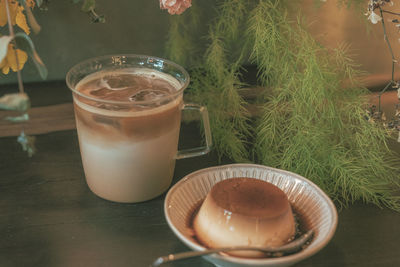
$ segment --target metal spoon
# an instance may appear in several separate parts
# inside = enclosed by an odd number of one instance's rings
[[[299,251],[306,242],[310,240],[314,233],[313,229],[309,231],[293,241],[283,246],[274,248],[270,247],[259,247],[241,246],[225,247],[212,249],[208,249],[200,251],[195,251],[183,252],[174,254],[170,254],[167,256],[163,256],[158,258],[152,263],[151,267],[156,267],[168,262],[181,260],[220,252],[237,251],[241,251],[239,250],[245,251],[252,250],[259,251],[267,253],[275,253],[290,254]]]

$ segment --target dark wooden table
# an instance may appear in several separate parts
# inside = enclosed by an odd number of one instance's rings
[[[48,127],[42,126],[44,133],[37,135],[37,152],[31,159],[22,151],[14,136],[5,136],[0,138],[0,266],[86,266],[147,266],[158,256],[188,250],[175,236],[169,228],[163,215],[163,203],[165,194],[153,200],[137,204],[119,204],[100,199],[93,194],[86,185],[80,157],[76,131],[72,129],[57,129],[50,131],[52,122],[48,122]],[[374,206],[358,203],[339,211],[339,224],[335,235],[330,243],[316,255],[296,265],[297,266],[400,266],[400,214],[387,209],[380,209]],[[55,83],[35,84],[27,86],[27,92],[31,97],[33,106],[40,110],[39,106],[71,104],[71,96],[63,82]],[[219,164],[215,153],[206,156],[177,161],[174,184],[187,174],[198,169]],[[165,266],[213,266],[201,258],[172,264]],[[195,131],[188,129],[183,134],[185,140],[195,139]],[[15,90],[15,86],[2,86],[0,93]],[[225,159],[221,164],[230,162]],[[68,121],[64,116],[59,117]]]

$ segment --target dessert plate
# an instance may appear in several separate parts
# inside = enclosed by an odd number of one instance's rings
[[[271,266],[290,266],[313,255],[322,249],[332,238],[336,230],[338,218],[336,209],[330,198],[317,186],[307,179],[294,173],[261,165],[251,164],[232,164],[198,170],[186,176],[172,187],[167,194],[164,204],[165,217],[170,228],[181,241],[193,250],[202,250],[207,249],[198,242],[191,225],[191,220],[197,208],[214,184],[225,179],[244,177],[260,179],[276,185],[286,193],[293,209],[300,215],[302,226],[305,230],[314,229],[314,237],[306,248],[295,254],[273,258],[243,258],[231,256],[224,254],[216,254],[204,256],[206,260],[218,266],[240,267],[251,266],[258,266],[262,267]]]

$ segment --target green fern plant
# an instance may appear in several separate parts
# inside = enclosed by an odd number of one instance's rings
[[[218,1],[216,18],[211,22],[208,30],[206,50],[190,66],[192,81],[189,97],[208,106],[210,116],[215,148],[220,157],[227,156],[238,162],[254,162],[292,171],[311,179],[341,205],[346,205],[359,200],[400,211],[400,201],[393,193],[400,187],[399,159],[387,148],[387,141],[390,137],[386,130],[366,119],[367,91],[357,79],[364,74],[358,71],[358,67],[347,55],[347,46],[341,46],[333,50],[323,47],[308,33],[301,17],[293,21],[289,18],[287,10],[290,1],[276,0],[261,0],[257,1],[239,0]],[[266,89],[258,95],[257,102],[261,104],[261,115],[255,118],[251,118],[246,108],[249,103],[242,96],[241,91],[246,85],[240,80],[241,66],[247,63],[253,63],[258,67],[258,84]],[[178,45],[179,40],[192,37],[185,37],[190,31],[180,33],[180,38],[169,39],[169,46]]]

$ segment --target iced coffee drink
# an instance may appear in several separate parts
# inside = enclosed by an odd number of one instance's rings
[[[211,141],[207,112],[206,108],[193,104],[183,104],[183,92],[189,83],[189,77],[186,71],[178,65],[167,60],[153,57],[137,55],[114,55],[95,58],[84,61],[73,67],[67,74],[66,81],[73,94],[76,123],[84,172],[88,186],[95,194],[105,199],[118,202],[139,202],[151,199],[165,192],[171,183],[176,159],[202,155],[210,151]],[[204,129],[206,146],[177,152],[181,118],[181,112],[187,109],[196,110],[201,113]]]

